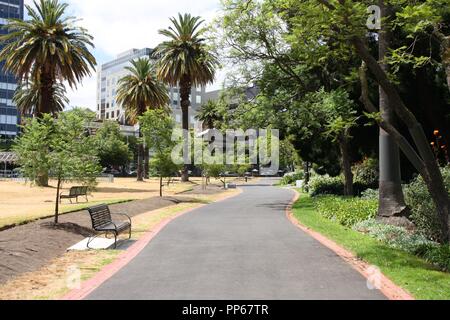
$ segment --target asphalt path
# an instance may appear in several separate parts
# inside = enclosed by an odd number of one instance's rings
[[[285,212],[294,195],[293,191],[272,186],[275,180],[267,179],[256,185],[242,187],[243,193],[236,197],[200,208],[176,219],[160,232],[139,255],[125,267],[104,283],[86,299],[91,300],[379,300],[385,298],[378,290],[369,290],[366,279],[334,253],[300,230],[287,219]]]

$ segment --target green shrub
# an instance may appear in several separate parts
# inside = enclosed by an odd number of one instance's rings
[[[280,182],[281,185],[292,185],[296,183],[296,181],[305,179],[304,178],[304,173],[302,172],[298,172],[294,173],[286,174]]]
[[[384,224],[372,219],[356,224],[353,229],[359,232],[365,233],[378,240],[386,244],[392,248],[404,251],[422,258],[435,266],[441,270],[446,272],[450,271],[450,246],[446,245],[440,245],[427,239],[425,236],[418,233],[412,233],[401,227]]]
[[[430,239],[435,241],[439,241],[440,229],[440,222],[437,215],[435,206],[430,194],[429,193],[425,183],[421,177],[417,177],[408,185],[404,189],[406,202],[412,212],[411,219],[415,224],[419,232],[423,233],[425,235]],[[450,168],[441,169],[448,192],[450,189]]]
[[[361,193],[361,198],[367,200],[379,200],[379,190],[372,189],[368,189]]]
[[[378,184],[379,178],[379,169],[378,160],[371,158],[367,158],[362,162],[353,166],[354,180],[356,184],[359,184],[368,188],[376,188]]]
[[[309,185],[310,195],[313,197],[321,195],[344,195],[344,184],[341,177],[331,177],[326,175],[324,176],[318,175],[311,178]]]
[[[449,272],[450,270],[450,245],[427,245],[429,246],[424,246],[424,250],[420,256],[437,267],[444,271]]]
[[[397,249],[408,252],[408,253],[417,255],[422,250],[424,246],[432,246],[437,244],[428,240],[425,236],[417,233],[412,233],[401,227],[384,224],[372,219],[357,224],[353,227],[357,231],[368,234],[376,239],[385,243],[391,247]]]
[[[357,198],[345,198],[333,196],[328,196],[316,198],[315,204],[317,209],[320,214],[327,218],[335,221],[347,227],[351,227],[360,222],[376,217],[378,209],[378,201],[372,200],[365,200]]]

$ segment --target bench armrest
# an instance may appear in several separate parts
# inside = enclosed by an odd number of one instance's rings
[[[129,221],[131,226],[132,222],[131,217],[129,215],[121,213],[111,213],[111,215],[116,215],[126,217]]]

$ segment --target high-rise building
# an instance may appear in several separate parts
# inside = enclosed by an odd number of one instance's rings
[[[124,68],[131,65],[130,62],[136,59],[144,57],[151,57],[152,49],[146,48],[140,50],[133,49],[118,55],[115,60],[102,65],[98,72],[97,87],[97,118],[100,120],[113,120],[125,124],[126,120],[125,110],[122,106],[117,104],[116,95],[119,80],[127,75],[128,71]],[[201,106],[204,101],[205,87],[192,88],[191,99],[191,106],[189,111],[190,123],[191,126],[197,128],[199,125],[195,118],[197,111]],[[177,123],[182,123],[182,117],[179,93],[179,88],[175,87],[169,87],[168,90],[174,117]]]
[[[15,105],[12,100],[17,86],[17,81],[15,77],[3,71],[4,62],[0,62],[0,136],[4,139],[13,137],[17,135],[18,129],[19,114]],[[23,19],[24,15],[24,0],[0,0],[0,25],[3,26],[7,24],[7,19],[12,18]],[[4,34],[8,31],[2,27],[0,30],[0,34]],[[0,50],[3,46],[0,42]]]

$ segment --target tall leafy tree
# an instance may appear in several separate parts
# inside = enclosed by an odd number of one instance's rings
[[[163,110],[148,110],[140,117],[140,121],[144,137],[150,149],[154,152],[154,156],[152,160],[152,165],[155,171],[158,175],[160,179],[160,196],[163,197],[163,178],[170,178],[177,174],[181,168],[180,166],[174,163],[172,159],[172,152],[177,142],[172,140],[172,133],[175,126],[175,122],[169,114]]]
[[[59,197],[61,189],[66,181],[81,183],[92,188],[96,185],[96,178],[100,172],[101,167],[99,166],[93,137],[86,134],[85,127],[85,120],[79,113],[73,112],[67,112],[60,115],[58,119],[54,119],[50,114],[44,114],[41,118],[29,119],[22,135],[18,138],[14,147],[14,151],[18,154],[20,167],[23,174],[32,181],[38,181],[49,172],[56,181],[55,198],[55,217],[54,221],[57,225],[59,214]]]
[[[29,104],[23,111],[30,110],[38,117],[45,113],[55,114],[61,110],[61,101],[58,97],[60,93],[60,84],[66,80],[71,87],[75,87],[83,78],[91,75],[91,70],[96,66],[96,60],[90,52],[88,47],[94,47],[92,42],[93,38],[85,29],[76,25],[76,18],[66,15],[68,4],[55,0],[42,0],[34,2],[34,7],[26,5],[27,12],[31,20],[10,19],[5,27],[9,33],[0,36],[0,41],[6,43],[0,53],[0,60],[5,61],[4,70],[13,73],[22,82],[26,83],[31,80],[39,93],[34,95],[40,97],[34,101],[38,104],[30,109]],[[20,90],[18,95],[23,95]]]
[[[119,86],[117,92],[117,102],[124,107],[129,121],[134,124],[138,123],[140,117],[149,109],[159,109],[167,107],[169,101],[168,90],[164,85],[156,79],[154,68],[149,58],[140,58],[131,62],[131,66],[127,67],[128,75],[119,80]],[[144,181],[144,157],[145,149],[143,141],[141,141],[138,148],[138,181]]]
[[[158,69],[158,78],[168,84],[174,86],[179,86],[182,112],[182,125],[184,130],[189,131],[189,115],[190,97],[192,86],[203,86],[213,82],[215,77],[215,72],[219,65],[218,61],[215,55],[207,45],[203,36],[206,28],[202,28],[203,20],[199,17],[195,17],[189,14],[179,15],[178,18],[171,18],[172,25],[167,29],[158,31],[160,34],[166,36],[169,40],[162,42],[156,49],[154,54],[158,59],[157,63]],[[183,171],[182,180],[187,182],[189,178],[188,172],[190,168],[186,165]]]

